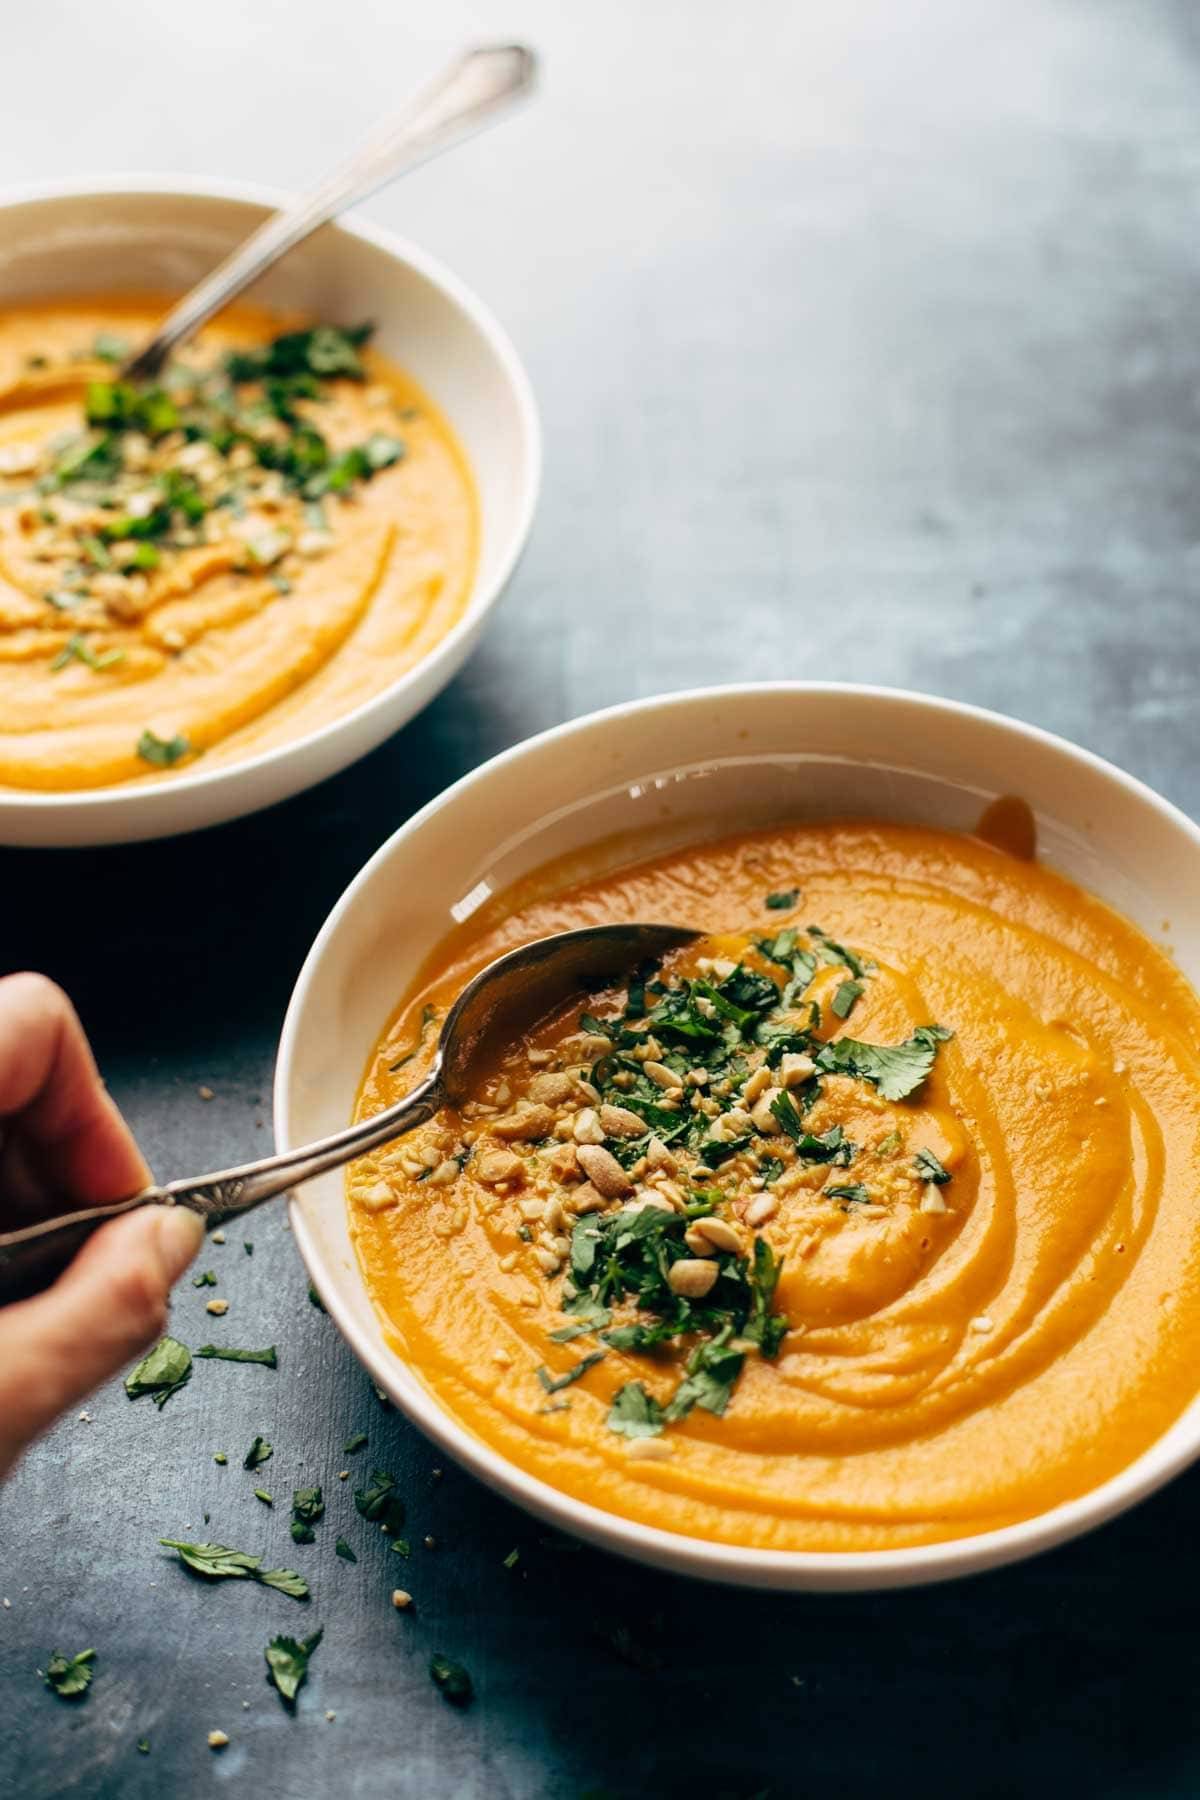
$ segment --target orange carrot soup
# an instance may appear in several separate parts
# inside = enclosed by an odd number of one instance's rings
[[[500,952],[547,933],[610,921],[678,922],[705,934],[658,965],[628,971],[508,1045],[469,1103],[352,1166],[347,1179],[352,1229],[365,1277],[397,1350],[456,1420],[518,1466],[567,1493],[638,1522],[729,1544],[782,1550],[869,1551],[933,1543],[1023,1521],[1106,1480],[1156,1440],[1196,1394],[1200,1330],[1200,1002],[1166,956],[1112,910],[1048,869],[977,838],[891,825],[842,823],[791,827],[687,849],[570,886],[549,869],[460,927],[395,1015],[364,1077],[359,1116],[392,1104],[427,1070],[441,1017],[469,977]]]
[[[370,329],[305,324],[244,306],[229,309],[150,384],[120,379],[119,360],[152,332],[168,302],[100,298],[0,311],[0,788],[58,791],[173,778],[181,770],[236,761],[307,734],[389,686],[446,635],[465,610],[475,567],[477,524],[473,481],[451,429],[412,381],[369,348]]]

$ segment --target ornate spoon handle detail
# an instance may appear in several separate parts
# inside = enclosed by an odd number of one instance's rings
[[[89,1235],[108,1220],[145,1205],[185,1206],[200,1214],[209,1230],[310,1178],[342,1164],[380,1144],[401,1135],[432,1117],[441,1105],[440,1067],[436,1066],[426,1080],[395,1106],[307,1146],[204,1176],[147,1187],[138,1194],[112,1204],[47,1220],[0,1236],[0,1306],[45,1286],[71,1259]]]
[[[519,45],[482,47],[464,55],[410,99],[363,148],[309,192],[271,216],[172,309],[148,343],[128,361],[121,372],[125,379],[151,378],[173,350],[193,336],[205,322],[318,227],[387,182],[483,128],[492,117],[532,88],[537,60],[531,51]]]

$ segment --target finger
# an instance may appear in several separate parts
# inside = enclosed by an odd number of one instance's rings
[[[117,1107],[104,1088],[80,1022],[66,994],[44,976],[25,973],[0,979],[0,1118],[12,1121],[14,1159],[33,1169],[40,1187],[58,1186],[60,1194],[46,1198],[97,1205],[136,1192],[150,1180],[149,1170]]]
[[[48,1426],[63,1409],[77,1403],[160,1335],[166,1323],[168,1290],[193,1259],[203,1239],[202,1221],[187,1209],[148,1206],[99,1228],[60,1279],[41,1295],[0,1310],[0,1475],[27,1443]]]

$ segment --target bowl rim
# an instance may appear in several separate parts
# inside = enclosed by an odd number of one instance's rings
[[[416,1400],[391,1382],[396,1357],[375,1347],[335,1293],[320,1290],[325,1259],[293,1194],[288,1214],[300,1254],[329,1314],[368,1373],[418,1428],[489,1488],[561,1530],[638,1561],[725,1584],[803,1591],[870,1590],[922,1585],[976,1573],[1041,1553],[1117,1516],[1162,1486],[1200,1456],[1200,1416],[1188,1436],[1164,1453],[1164,1432],[1131,1463],[1088,1492],[1015,1524],[938,1543],[881,1551],[825,1552],[754,1549],[644,1525],[581,1500],[522,1470],[455,1420],[429,1388],[415,1382]],[[746,701],[765,693],[850,698],[968,720],[1034,743],[1103,777],[1185,836],[1200,855],[1200,827],[1173,803],[1106,759],[1044,728],[968,702],[878,684],[808,681],[738,682],[680,690],[625,702],[563,721],[502,751],[455,781],[391,834],[354,877],[329,913],[300,969],[281,1029],[273,1088],[273,1120],[278,1148],[291,1148],[289,1083],[301,1020],[318,969],[356,899],[407,839],[417,834],[428,819],[501,770],[602,723],[624,721],[633,715],[708,702]]]
[[[511,337],[488,305],[450,267],[418,245],[349,209],[322,229],[356,238],[424,277],[456,306],[491,351],[512,393],[520,423],[518,467],[524,465],[525,477],[514,522],[493,578],[473,593],[463,614],[425,656],[377,694],[300,736],[220,767],[186,771],[172,780],[170,792],[188,795],[223,792],[232,782],[252,782],[254,776],[378,717],[415,679],[433,680],[435,694],[444,683],[436,679],[448,664],[445,680],[451,680],[470,649],[470,641],[503,594],[527,546],[541,491],[545,443],[533,387]],[[55,201],[147,197],[221,201],[275,209],[293,197],[288,189],[248,181],[173,174],[118,173],[0,187],[0,233],[10,209]],[[61,791],[7,789],[2,796],[5,812],[48,817],[59,811],[88,819],[117,806],[135,807],[140,794],[160,796],[162,788],[122,782],[99,788]]]

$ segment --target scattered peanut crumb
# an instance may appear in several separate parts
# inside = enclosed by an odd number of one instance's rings
[[[350,1473],[348,1469],[343,1470],[338,1472],[338,1480],[347,1480]]]
[[[211,1241],[215,1244],[224,1244],[226,1241],[226,1236],[223,1230],[218,1230],[211,1234]]]
[[[325,1717],[328,1722],[335,1722],[337,1716],[335,1711],[331,1710],[326,1710]]]
[[[79,1422],[86,1423],[93,1423],[91,1414],[85,1410],[80,1412],[78,1416]]]
[[[402,1610],[408,1608],[412,1603],[412,1595],[405,1590],[397,1588],[392,1592],[392,1603],[395,1608]]]
[[[209,1747],[215,1750],[222,1749],[227,1746],[230,1740],[225,1732],[220,1730],[213,1730],[208,1733],[207,1740]]]
[[[198,1089],[199,1097],[204,1101],[212,1101],[215,1097],[214,1091],[211,1087],[201,1084]]]
[[[207,1302],[206,1307],[207,1313],[217,1316],[222,1316],[228,1312],[229,1303],[227,1299],[215,1298]]]
[[[423,1540],[424,1546],[427,1550],[434,1550],[436,1547],[436,1539],[431,1535],[426,1535]]]

